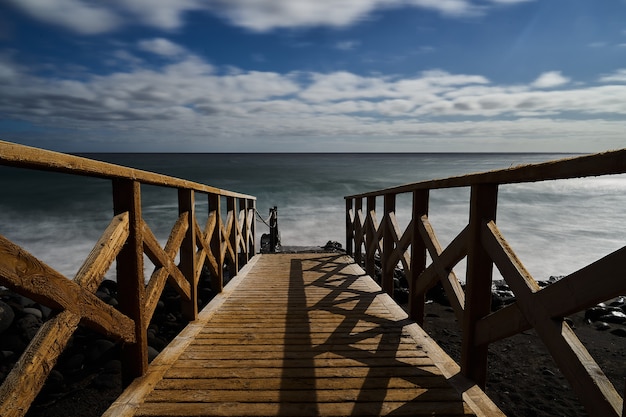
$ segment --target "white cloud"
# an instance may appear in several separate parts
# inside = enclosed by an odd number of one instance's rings
[[[357,41],[347,40],[346,41],[342,41],[335,44],[336,49],[345,51],[352,50],[359,46],[361,42]]]
[[[571,80],[568,78],[563,76],[560,71],[549,71],[541,74],[532,84],[533,87],[538,88],[552,88],[561,86],[568,83]]]
[[[64,27],[79,33],[89,35],[111,31],[119,27],[122,22],[121,18],[112,10],[104,4],[96,6],[91,2],[87,2],[80,0],[49,0],[45,1],[35,0],[6,0],[16,7],[36,19]]]
[[[604,83],[618,82],[619,83],[626,83],[626,69],[621,69],[609,75],[606,75],[600,78],[600,81]]]
[[[266,0],[262,1],[234,0],[114,0],[107,2],[101,2],[96,6],[91,0],[8,0],[15,6],[31,16],[42,21],[61,26],[82,34],[95,34],[109,32],[122,26],[139,23],[165,30],[174,30],[183,27],[185,14],[192,12],[202,12],[213,13],[226,19],[235,25],[249,30],[262,32],[282,28],[312,27],[317,26],[344,27],[357,23],[367,18],[377,11],[393,8],[414,7],[437,12],[445,16],[455,17],[474,16],[482,14],[488,9],[483,3],[476,0]],[[490,0],[495,4],[514,4],[527,0]]]
[[[140,49],[159,55],[171,57],[184,54],[187,50],[185,48],[164,38],[155,38],[140,41],[138,45]]]
[[[228,138],[307,137],[371,137],[392,141],[399,138],[479,138],[484,135],[502,138],[537,137],[548,138],[581,137],[589,134],[619,143],[626,128],[626,68],[602,77],[597,85],[559,84],[559,90],[543,89],[544,85],[555,85],[561,74],[551,76],[553,81],[523,85],[497,85],[480,75],[454,74],[439,70],[428,71],[409,78],[382,76],[362,76],[347,72],[326,73],[277,73],[218,69],[195,55],[182,54],[158,68],[147,69],[136,66],[107,75],[45,78],[24,70],[6,56],[0,56],[0,81],[3,93],[0,97],[0,111],[7,119],[27,121],[42,130],[63,128],[75,132],[110,132],[108,136],[178,138],[229,142]]]

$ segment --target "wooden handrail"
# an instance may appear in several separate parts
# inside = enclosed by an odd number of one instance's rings
[[[393,295],[393,268],[401,262],[409,284],[409,313],[413,320],[423,324],[425,292],[440,281],[462,327],[461,372],[484,387],[487,377],[487,348],[490,343],[534,328],[590,415],[596,417],[626,415],[624,401],[562,317],[584,310],[600,302],[626,293],[626,283],[618,272],[626,268],[625,247],[543,289],[525,269],[496,226],[498,187],[502,185],[626,173],[626,149],[506,169],[414,183],[345,197],[346,203],[346,251],[363,265],[370,275],[374,274],[375,254],[379,255],[382,266],[381,282],[384,290]],[[432,189],[470,187],[470,213],[468,226],[443,249],[428,218],[429,193]],[[492,270],[495,264],[516,297],[515,303],[495,312],[491,311]],[[412,216],[405,230],[399,230],[395,217],[395,201],[398,195],[412,193]],[[468,262],[465,291],[461,286],[452,268],[466,256]],[[384,199],[384,214],[379,224],[376,218],[376,197]],[[433,262],[427,266],[425,260],[427,253]],[[363,210],[363,201],[367,200],[367,209]]]
[[[223,268],[227,267],[232,278],[255,253],[255,236],[254,217],[256,201],[255,197],[185,180],[84,158],[0,141],[0,165],[70,174],[112,180],[113,219],[73,279],[64,276],[0,235],[0,284],[53,310],[55,316],[43,325],[0,387],[0,416],[17,417],[25,415],[79,324],[83,324],[98,332],[122,342],[123,381],[126,385],[146,372],[148,364],[147,334],[148,326],[167,281],[181,295],[183,316],[190,321],[198,316],[198,282],[204,266],[210,270],[212,289],[219,292],[224,286]],[[162,248],[143,216],[141,188],[144,184],[177,189],[179,217],[172,228],[166,246]],[[94,293],[116,259],[119,310],[101,301]],[[208,212],[199,214],[195,209],[196,198],[203,195],[208,199]],[[156,267],[146,284],[144,273],[144,254]],[[221,199],[226,199],[227,221],[222,221]],[[203,230],[198,223],[199,215],[207,220]]]

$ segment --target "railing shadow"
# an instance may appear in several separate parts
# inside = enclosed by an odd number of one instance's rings
[[[461,396],[448,385],[446,379],[426,357],[419,354],[415,341],[402,329],[412,321],[395,319],[382,303],[375,302],[384,294],[369,277],[346,270],[345,257],[334,255],[322,255],[318,258],[294,259],[291,264],[288,317],[285,332],[285,353],[282,392],[289,390],[292,378],[304,378],[310,380],[307,384],[310,388],[295,400],[299,402],[320,404],[337,400],[354,403],[350,415],[404,414],[418,408],[422,411],[437,414],[445,401],[445,414],[464,414],[464,408]],[[329,379],[348,378],[339,396],[328,394],[337,384],[329,383]],[[307,369],[290,367],[288,362],[295,356],[306,362]],[[288,343],[295,334],[301,335],[299,341],[308,348]],[[281,410],[281,415],[287,415],[286,408]],[[394,394],[394,390],[400,391],[399,397]]]

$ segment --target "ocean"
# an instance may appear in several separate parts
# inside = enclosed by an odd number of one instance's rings
[[[328,241],[337,241],[345,246],[345,196],[413,182],[540,162],[571,156],[564,154],[476,154],[443,153],[439,154],[88,154],[82,156],[173,176],[256,196],[258,212],[266,218],[271,207],[277,206],[282,246],[322,246]],[[497,223],[519,258],[533,276],[539,280],[570,273],[625,245],[626,238],[626,175],[500,186]],[[0,233],[68,277],[73,277],[112,217],[111,181],[3,167],[0,167],[2,198],[0,202]],[[431,195],[430,218],[442,244],[449,243],[468,222],[469,189],[434,190]],[[160,241],[164,243],[177,215],[177,196],[175,190],[143,186],[143,214]],[[407,223],[410,210],[408,198],[398,198],[397,216],[403,228]],[[257,239],[269,230],[262,222],[257,221]],[[464,280],[465,260],[455,270],[460,279]],[[206,200],[197,197],[197,211],[206,210]]]

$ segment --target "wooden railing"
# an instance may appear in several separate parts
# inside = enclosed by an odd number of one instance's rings
[[[69,279],[45,264],[0,234],[0,284],[53,310],[55,314],[42,326],[0,388],[0,414],[4,417],[24,415],[44,384],[47,377],[79,325],[84,325],[109,337],[122,341],[123,381],[127,383],[144,374],[148,366],[147,328],[166,283],[174,287],[181,296],[183,313],[186,319],[194,320],[198,313],[198,283],[203,267],[209,267],[212,290],[221,291],[224,285],[224,268],[233,276],[255,254],[255,197],[228,191],[163,175],[0,141],[0,165],[57,172],[112,180],[113,218],[74,278]],[[142,216],[141,188],[143,184],[178,189],[178,219],[172,227],[167,243],[163,249]],[[119,309],[102,302],[94,293],[116,259]],[[144,275],[144,253],[155,266],[154,272],[146,283]],[[197,196],[208,198],[208,213],[198,213],[195,209]],[[226,219],[222,214],[222,200],[226,201]],[[207,219],[203,227],[198,223],[197,216]]]
[[[611,152],[502,170],[417,183],[346,197],[347,252],[364,265],[369,275],[375,276],[375,259],[379,257],[382,264],[381,288],[392,296],[394,292],[394,269],[401,262],[410,285],[409,308],[410,316],[419,323],[423,324],[425,292],[440,281],[462,327],[461,372],[484,387],[487,376],[487,352],[489,344],[529,329],[534,328],[562,372],[591,416],[604,417],[626,415],[621,397],[563,318],[617,296],[626,294],[626,280],[623,276],[626,266],[626,247],[618,250],[551,285],[542,289],[520,262],[496,225],[498,185],[626,173],[626,150]],[[471,188],[469,223],[446,248],[442,248],[429,220],[429,192],[434,189],[465,187]],[[495,312],[491,311],[492,272],[494,263],[515,295],[516,302]],[[396,197],[401,194],[412,195],[412,215],[407,228],[402,232],[396,218]],[[464,290],[453,271],[453,267],[467,257],[466,284]],[[377,220],[376,197],[384,199],[382,220]],[[427,253],[432,260],[428,265]]]

